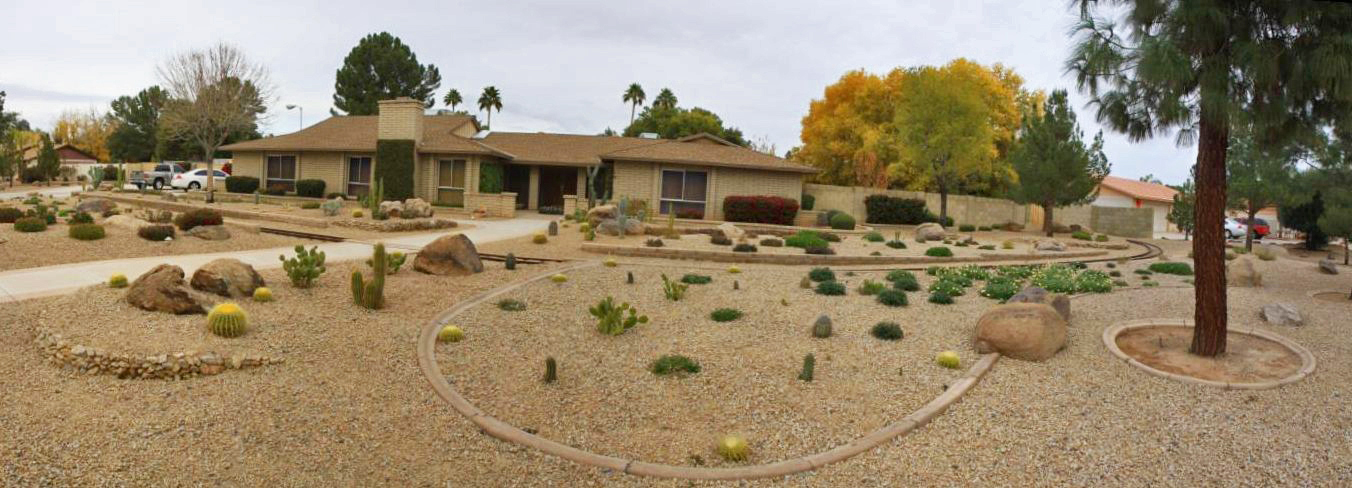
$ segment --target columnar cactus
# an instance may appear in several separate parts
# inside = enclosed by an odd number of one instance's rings
[[[628,206],[628,196],[622,197],[617,206],[616,217],[616,222],[619,228],[618,237],[623,238],[626,234],[627,224],[628,218],[627,214]]]
[[[388,257],[383,243],[377,243],[374,247],[373,256],[370,261],[374,273],[369,282],[364,281],[360,271],[353,271],[351,289],[353,296],[354,303],[373,310],[384,308],[384,290],[385,278],[388,273]]]
[[[814,338],[829,338],[832,334],[832,321],[827,315],[820,315],[813,325],[812,334]]]
[[[798,378],[800,380],[809,382],[813,381],[815,366],[815,358],[813,354],[809,353],[804,357],[802,369]]]
[[[552,357],[547,357],[545,362],[546,370],[543,380],[546,383],[552,383],[557,381],[557,361]]]
[[[742,461],[746,460],[749,454],[749,447],[746,440],[743,437],[728,435],[719,440],[717,448],[718,454],[728,461]]]
[[[215,335],[228,338],[243,336],[247,330],[247,317],[244,311],[236,304],[227,302],[217,305],[210,310],[207,319],[208,330]]]

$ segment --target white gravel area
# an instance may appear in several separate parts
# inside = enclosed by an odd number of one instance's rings
[[[276,348],[286,364],[183,381],[138,381],[67,373],[43,363],[32,341],[38,322],[59,320],[58,309],[83,305],[60,297],[31,300],[0,307],[0,486],[730,486],[734,484],[639,478],[581,466],[490,438],[439,400],[423,379],[414,354],[416,333],[432,316],[475,293],[551,269],[551,265],[524,265],[513,273],[487,262],[488,272],[469,277],[433,277],[402,271],[388,282],[389,309],[370,313],[351,304],[346,278],[356,264],[333,265],[307,300],[290,287],[280,269],[262,273],[282,299],[255,312],[271,329],[258,334],[259,348]],[[1306,297],[1308,290],[1352,288],[1350,275],[1321,276],[1311,263],[1285,259],[1259,263],[1266,287],[1230,289],[1231,323],[1272,330],[1310,348],[1320,364],[1314,374],[1298,383],[1267,391],[1225,391],[1159,379],[1115,360],[1100,343],[1102,329],[1122,320],[1192,316],[1192,289],[1179,279],[1175,287],[1124,290],[1074,299],[1068,348],[1044,364],[1002,360],[969,394],[933,422],[903,438],[841,463],[786,478],[739,483],[748,486],[1346,486],[1352,483],[1352,346],[1345,329],[1352,307]],[[882,309],[853,294],[810,299],[794,280],[770,280],[776,272],[743,267],[743,290],[731,292],[729,275],[714,272],[715,283],[691,291],[691,311],[658,314],[650,296],[633,298],[654,321],[619,337],[598,337],[583,309],[605,293],[624,293],[622,267],[597,270],[593,278],[614,282],[603,288],[587,287],[587,272],[560,286],[544,282],[564,293],[524,297],[534,311],[557,307],[568,312],[547,325],[506,319],[469,325],[464,358],[441,356],[456,384],[484,409],[513,422],[512,415],[551,415],[545,405],[570,413],[589,405],[615,410],[571,415],[572,424],[522,422],[554,439],[646,459],[681,463],[700,449],[711,463],[711,436],[734,427],[751,439],[756,463],[810,451],[910,409],[875,410],[912,401],[902,380],[915,380],[916,388],[941,389],[941,374],[922,380],[931,347],[952,343],[968,361],[976,357],[964,344],[979,312],[993,302],[969,294],[943,312],[915,304],[896,313],[908,334],[886,360],[863,364],[861,351],[877,346],[848,320],[837,319],[831,362],[818,357],[818,382],[806,386],[793,379],[804,351],[795,346],[817,313],[805,304],[839,301],[828,313],[844,316]],[[641,366],[668,350],[700,358],[706,372],[686,379],[654,379]],[[703,318],[715,304],[752,310],[758,300],[778,305],[777,293],[792,303],[768,321],[754,314],[725,326]],[[1274,301],[1291,302],[1305,315],[1306,325],[1299,328],[1269,327],[1258,318],[1258,307]],[[579,367],[559,353],[561,384],[538,384],[548,346],[596,361]],[[523,255],[571,255],[564,246],[505,243],[486,246]],[[108,327],[122,312],[71,312],[86,327]],[[650,268],[634,267],[643,293],[660,294]],[[654,446],[619,438],[621,432],[671,442]],[[745,387],[745,391],[710,391],[724,381]],[[888,361],[916,363],[900,377]],[[723,345],[701,345],[703,336],[727,338]],[[600,425],[592,415],[630,422]],[[688,429],[689,440],[662,428]],[[645,398],[660,387],[673,396]],[[806,267],[781,272],[799,277]],[[586,352],[582,344],[607,346]]]
[[[297,244],[319,242],[277,235],[252,233],[234,226],[226,226],[231,233],[230,240],[210,241],[180,234],[173,241],[153,242],[141,238],[133,231],[105,225],[105,238],[93,241],[81,241],[68,236],[69,230],[63,219],[58,219],[58,224],[49,225],[46,231],[32,233],[16,232],[11,224],[0,224],[0,238],[8,242],[0,243],[0,271],[92,261],[153,256],[214,253],[293,246]],[[103,218],[96,218],[96,224]]]

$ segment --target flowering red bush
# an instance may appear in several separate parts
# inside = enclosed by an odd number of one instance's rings
[[[799,209],[798,202],[792,199],[772,196],[729,196],[724,199],[723,207],[724,219],[731,222],[738,222],[761,223],[783,225],[792,225]]]

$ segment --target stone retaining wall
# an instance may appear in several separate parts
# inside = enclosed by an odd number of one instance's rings
[[[1055,260],[1092,257],[1106,255],[1106,251],[1066,252],[1042,254],[996,254],[988,253],[973,257],[956,257],[950,258],[907,256],[848,256],[834,255],[741,253],[726,251],[659,248],[589,243],[583,243],[581,249],[586,252],[618,256],[671,259],[683,259],[720,262],[796,265],[887,265],[904,264],[925,265],[951,263],[972,263]]]
[[[111,193],[106,194],[102,193],[95,195],[85,194],[81,197],[93,197],[104,198],[122,204],[180,212],[184,212],[201,208],[208,208],[219,211],[225,217],[275,222],[320,228],[325,228],[330,224],[327,220],[296,216],[274,214],[235,209],[217,206],[209,206],[205,204],[171,201],[153,198],[145,199]]]
[[[466,192],[464,196],[464,207],[472,212],[483,209],[488,217],[515,218],[516,202],[517,193],[512,192],[492,193],[472,193]]]
[[[229,369],[242,369],[284,363],[283,359],[264,356],[246,355],[229,356],[211,352],[191,351],[145,356],[111,352],[101,349],[71,343],[58,334],[40,330],[35,341],[45,359],[59,368],[90,374],[106,374],[125,379],[180,379],[218,374]]]
[[[333,226],[359,229],[378,232],[396,232],[453,228],[457,226],[456,222],[444,219],[406,219],[392,218],[385,220],[353,219],[341,219],[332,221]]]

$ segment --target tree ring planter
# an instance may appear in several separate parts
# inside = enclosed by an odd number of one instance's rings
[[[1193,321],[1180,319],[1147,319],[1120,323],[1105,329],[1102,336],[1104,344],[1114,356],[1153,375],[1186,383],[1230,389],[1270,389],[1301,380],[1313,372],[1316,366],[1315,358],[1309,350],[1289,339],[1263,330],[1240,327],[1229,327],[1227,353],[1220,358],[1202,358],[1186,353],[1193,331]]]
[[[534,449],[581,464],[642,476],[698,480],[738,480],[776,477],[813,470],[829,464],[844,460],[905,435],[937,417],[978,383],[997,361],[999,354],[984,354],[963,376],[948,384],[944,392],[910,414],[854,440],[826,451],[767,464],[742,466],[730,468],[707,468],[659,464],[598,454],[535,435],[497,419],[478,408],[451,386],[436,360],[437,334],[441,327],[466,310],[527,285],[544,280],[557,273],[565,273],[596,266],[598,262],[582,262],[477,294],[440,314],[424,326],[417,340],[416,351],[420,368],[437,395],[488,435]]]
[[[1341,303],[1345,305],[1352,305],[1352,299],[1349,299],[1349,290],[1318,290],[1308,293],[1308,296],[1319,301],[1337,303]]]

